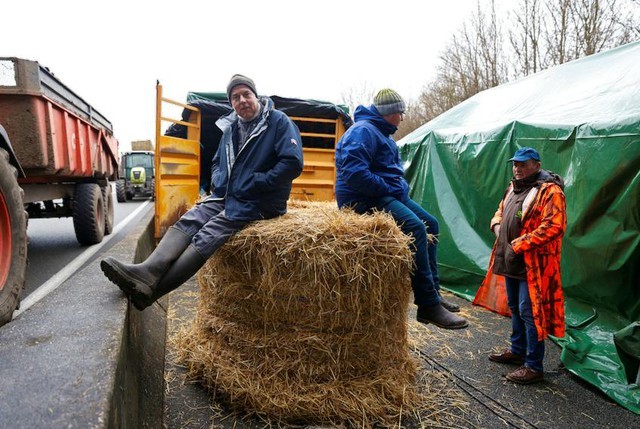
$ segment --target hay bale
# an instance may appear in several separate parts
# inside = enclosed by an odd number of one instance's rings
[[[202,381],[235,408],[289,423],[340,424],[363,426],[396,424],[401,415],[410,412],[417,399],[415,384],[417,364],[407,345],[407,312],[411,295],[409,272],[411,267],[410,238],[403,234],[390,216],[380,213],[368,216],[337,210],[333,204],[295,202],[284,217],[252,224],[225,244],[205,265],[198,275],[201,292],[196,319],[177,337],[178,359],[187,367],[191,377]]]

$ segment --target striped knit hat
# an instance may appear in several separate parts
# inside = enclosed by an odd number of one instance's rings
[[[405,104],[401,96],[396,91],[386,88],[381,90],[375,95],[373,104],[376,108],[381,116],[397,113],[404,113],[405,109]]]

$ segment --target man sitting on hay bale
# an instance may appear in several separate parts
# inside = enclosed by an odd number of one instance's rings
[[[236,74],[231,79],[227,87],[227,93],[234,112],[219,119],[215,124],[224,132],[212,166],[212,194],[183,215],[179,221],[169,229],[152,254],[141,264],[126,264],[110,256],[101,261],[101,267],[105,275],[129,297],[137,309],[143,310],[159,298],[177,288],[196,273],[204,264],[231,236],[244,228],[252,221],[273,218],[285,213],[293,181],[301,173],[303,166],[302,144],[298,128],[284,113],[274,109],[273,101],[266,97],[258,98],[255,84],[250,78]]]
[[[355,123],[343,136],[336,147],[336,197],[339,207],[351,207],[359,214],[378,210],[388,212],[399,225],[404,233],[413,237],[414,265],[411,279],[415,303],[418,307],[417,320],[423,323],[431,323],[444,329],[458,329],[467,327],[469,322],[455,313],[460,310],[458,306],[445,300],[440,294],[436,260],[436,242],[429,243],[427,232],[438,236],[438,221],[409,197],[409,186],[404,177],[404,172],[396,143],[390,136],[395,133],[403,117],[405,105],[399,94],[392,89],[383,89],[378,92],[371,107],[358,106],[354,113]]]

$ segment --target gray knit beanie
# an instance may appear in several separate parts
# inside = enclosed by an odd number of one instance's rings
[[[375,95],[373,104],[376,108],[381,116],[397,113],[404,113],[405,109],[405,104],[401,96],[396,91],[386,88],[381,90]]]
[[[231,100],[231,93],[234,87],[240,85],[244,85],[248,86],[253,93],[258,96],[254,81],[246,76],[239,74],[234,74],[230,80],[227,86],[227,95],[230,102]]]

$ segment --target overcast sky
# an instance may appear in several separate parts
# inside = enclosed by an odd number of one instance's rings
[[[433,77],[439,54],[452,35],[475,8],[476,0],[391,0],[253,1],[229,0],[121,1],[20,0],[3,2],[0,9],[3,19],[0,28],[0,56],[13,56],[34,60],[47,67],[64,83],[112,122],[123,152],[132,140],[154,139],[155,83],[159,79],[167,97],[184,102],[188,91],[223,92],[229,79],[236,72],[252,77],[260,94],[319,99],[339,103],[342,95],[352,89],[393,87],[405,98],[416,98],[423,86]]]

